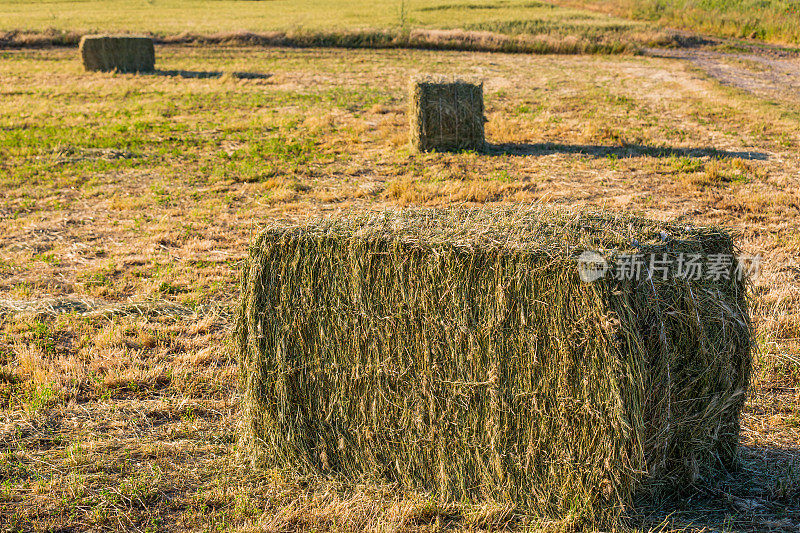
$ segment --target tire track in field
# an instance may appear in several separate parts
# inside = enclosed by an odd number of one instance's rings
[[[747,52],[728,52],[698,48],[680,48],[678,49],[647,49],[647,54],[654,57],[674,58],[688,61],[722,84],[749,92],[760,97],[790,104],[800,105],[800,54],[779,49],[763,49],[754,48]]]

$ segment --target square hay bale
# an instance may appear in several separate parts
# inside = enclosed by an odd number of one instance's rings
[[[751,331],[744,280],[735,275],[698,278],[660,275],[659,264],[679,268],[683,257],[705,266],[736,253],[731,236],[722,230],[656,222],[625,216],[558,211],[544,208],[486,208],[472,211],[423,209],[364,213],[269,227],[252,243],[242,282],[242,297],[235,335],[242,382],[244,430],[240,441],[255,462],[307,475],[325,474],[350,479],[382,479],[416,489],[432,490],[437,498],[450,501],[506,500],[531,513],[582,520],[614,521],[638,495],[713,474],[735,464],[740,415],[751,370]],[[637,277],[618,275],[631,253],[658,259]],[[586,265],[605,265],[621,265],[589,283]]]
[[[79,47],[84,67],[88,71],[148,72],[153,71],[155,66],[155,54],[153,40],[148,37],[89,35],[81,38]]]
[[[409,97],[410,137],[412,146],[419,151],[443,151],[474,150],[479,151],[485,149],[483,83],[471,83],[464,80],[424,77],[411,80]]]

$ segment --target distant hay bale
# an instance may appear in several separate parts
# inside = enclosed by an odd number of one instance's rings
[[[548,515],[600,521],[613,521],[632,503],[634,495],[711,475],[735,463],[740,414],[751,372],[751,329],[743,280],[737,276],[692,278],[602,276],[590,283],[579,265],[595,264],[602,275],[604,257],[622,259],[632,253],[677,263],[687,254],[707,262],[736,253],[731,236],[722,230],[653,222],[633,217],[532,208],[487,208],[473,211],[422,209],[356,214],[269,227],[252,244],[243,276],[241,305],[235,333],[242,382],[245,429],[240,441],[255,461],[306,475],[336,475],[349,480],[385,479],[453,501],[509,500],[523,510]],[[589,250],[603,251],[581,264]]]
[[[424,77],[411,79],[409,96],[410,138],[412,146],[419,151],[431,151],[481,150],[485,148],[483,85],[456,79],[451,80],[436,78]]]
[[[115,36],[99,35],[82,36],[79,47],[84,67],[87,71],[149,72],[154,70],[155,64],[155,54],[153,40],[147,37]]]

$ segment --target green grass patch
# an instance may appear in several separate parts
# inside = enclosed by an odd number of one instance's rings
[[[624,17],[651,22],[659,25],[692,30],[724,37],[745,38],[779,43],[796,44],[800,43],[800,3],[792,0],[606,0],[600,2],[594,0],[555,0],[553,3],[592,8]]]

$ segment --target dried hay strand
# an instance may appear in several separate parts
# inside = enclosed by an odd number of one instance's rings
[[[94,35],[82,36],[79,45],[80,52],[85,70],[90,71],[148,72],[153,71],[155,66],[155,54],[153,40],[147,37]]]
[[[415,149],[421,151],[435,150],[440,151],[475,150],[480,151],[485,148],[483,87],[482,83],[471,83],[463,80],[428,77],[411,79],[409,92],[410,142]]]
[[[82,316],[90,317],[101,316],[107,317],[132,315],[186,317],[197,313],[182,305],[164,301],[121,302],[113,303],[86,297],[56,297],[31,300],[22,300],[0,299],[0,318],[7,315],[22,314],[29,314],[37,316],[55,316],[66,313],[72,313]]]
[[[634,497],[709,477],[735,465],[740,416],[751,371],[751,332],[745,280],[663,278],[581,281],[575,257],[589,249],[616,256],[628,252],[664,254],[676,262],[680,253],[736,254],[731,235],[718,229],[654,222],[625,215],[510,207],[469,210],[416,209],[359,213],[270,226],[253,242],[243,274],[241,304],[234,336],[241,374],[243,427],[240,443],[255,463],[286,469],[301,475],[325,475],[347,480],[383,479],[407,488],[429,490],[444,502],[507,501],[526,513],[611,524],[629,509]]]

